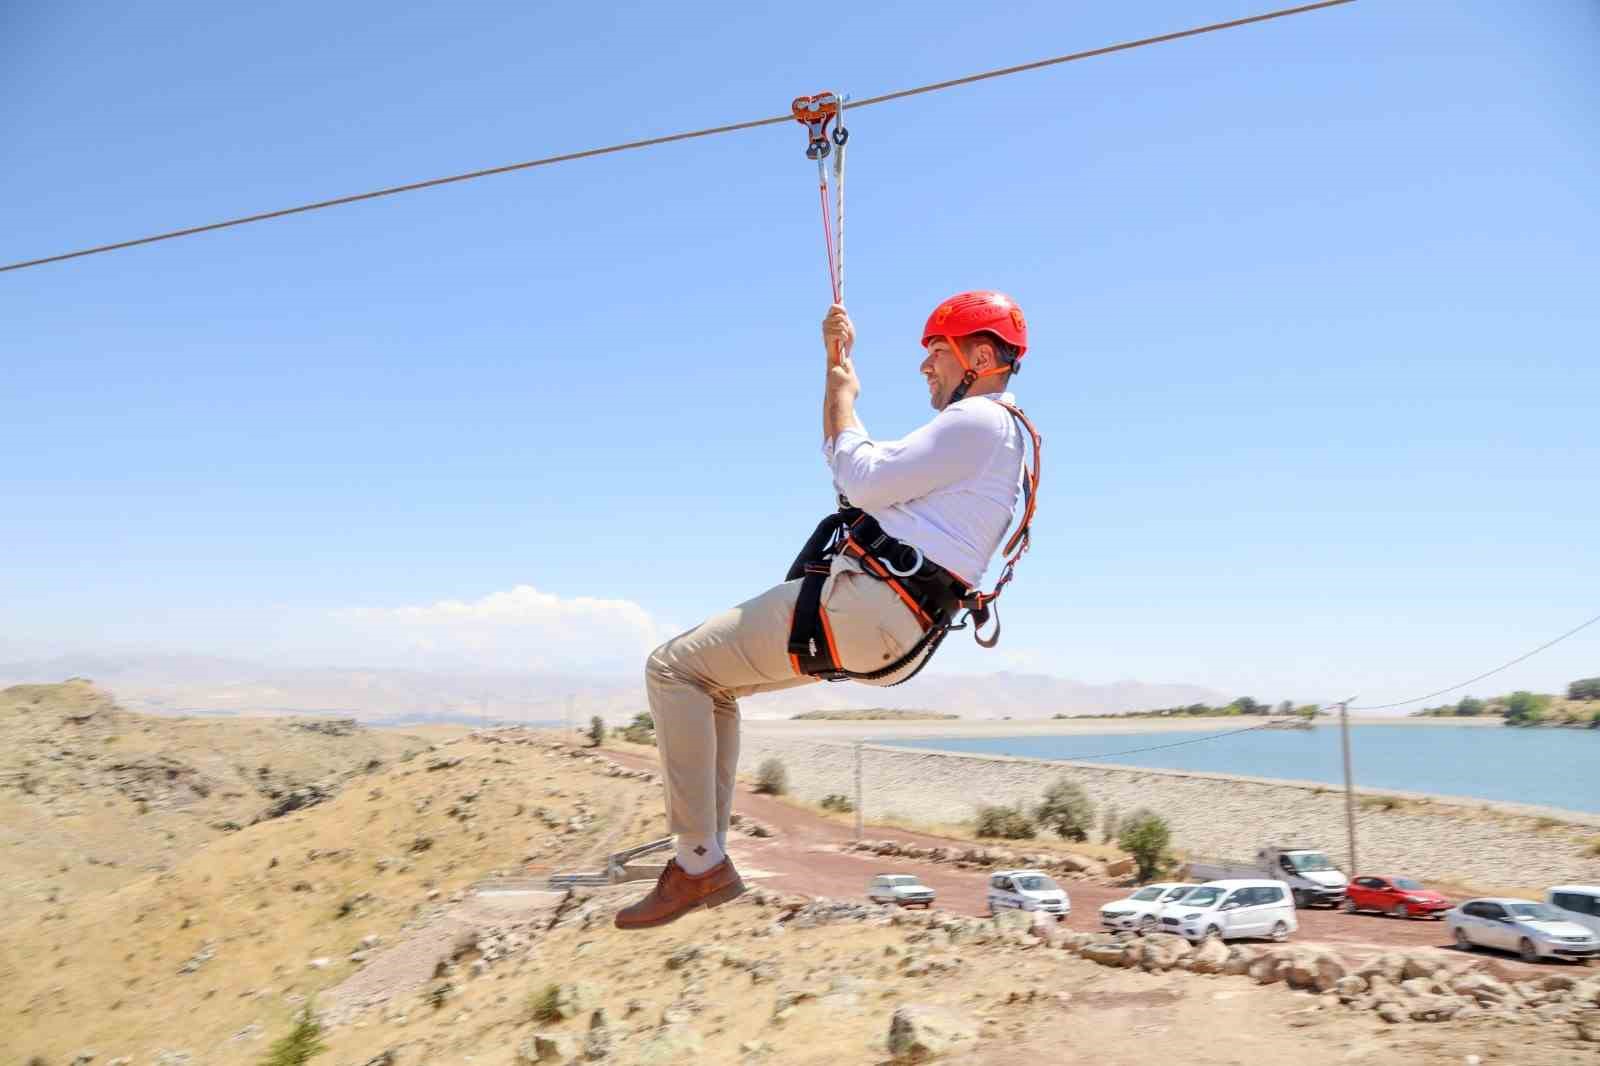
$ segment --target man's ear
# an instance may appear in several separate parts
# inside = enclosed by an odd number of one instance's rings
[[[980,372],[989,370],[997,365],[997,354],[993,345],[986,342],[980,342],[975,344],[971,352],[971,358],[973,369]]]

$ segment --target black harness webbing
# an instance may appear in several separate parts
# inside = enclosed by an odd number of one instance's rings
[[[1019,408],[1001,402],[1033,444],[1033,463],[1023,468],[1023,518],[1004,548],[1005,561],[1001,577],[992,593],[973,592],[955,575],[926,559],[918,549],[886,534],[875,518],[841,498],[839,510],[821,520],[790,567],[785,581],[801,580],[787,648],[797,673],[832,681],[876,681],[892,676],[916,662],[914,670],[890,684],[899,685],[919,674],[950,631],[973,625],[975,640],[987,649],[999,642],[999,617],[994,602],[1013,576],[1015,564],[1030,545],[1030,523],[1035,512],[1040,471],[1040,436]],[[858,559],[863,573],[889,584],[925,629],[918,641],[897,660],[873,671],[851,671],[841,665],[820,596],[835,559],[842,552]],[[986,638],[980,631],[993,617],[995,630]],[[961,623],[953,621],[960,610],[966,610]]]

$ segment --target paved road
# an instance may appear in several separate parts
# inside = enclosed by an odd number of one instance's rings
[[[949,865],[839,851],[854,838],[853,829],[752,791],[741,782],[736,810],[775,829],[775,837],[760,840],[735,834],[729,848],[742,874],[749,880],[776,890],[842,899],[864,899],[869,879],[880,873],[914,873],[936,891],[938,907],[966,915],[986,914],[986,871],[960,870]],[[1300,928],[1293,941],[1325,944],[1350,953],[1431,948],[1457,955],[1444,921],[1428,919],[1398,919],[1376,914],[1351,914],[1316,907],[1298,912]],[[1067,881],[1073,911],[1065,925],[1079,931],[1097,931],[1100,905],[1126,896],[1129,889],[1079,881]],[[867,827],[867,837],[926,846],[972,846],[967,842],[885,827]],[[635,768],[658,770],[655,759],[607,751],[608,757]],[[1532,972],[1551,966],[1574,966],[1565,962],[1549,962],[1533,968],[1509,956],[1495,956],[1510,968]]]

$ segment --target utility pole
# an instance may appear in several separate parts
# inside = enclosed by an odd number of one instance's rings
[[[575,699],[575,695],[569,695],[566,700],[565,709],[565,738],[566,742],[570,743],[573,735],[573,718]]]
[[[862,759],[862,741],[856,741],[854,745],[855,767],[855,841],[861,841],[863,834],[863,782]]]
[[[1355,820],[1355,804],[1353,792],[1353,779],[1348,716],[1348,707],[1354,696],[1338,702],[1343,759],[1348,846],[1350,867],[1349,876],[1353,878],[1359,874]]]

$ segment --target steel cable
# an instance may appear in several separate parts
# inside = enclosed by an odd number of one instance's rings
[[[632,141],[393,186],[151,235],[59,254],[0,265],[0,272],[13,271],[364,201],[496,175],[675,142],[764,127],[793,121],[792,115],[787,114]],[[850,103],[851,110],[1071,62],[1273,20],[1356,2],[1352,0],[1323,1],[1039,60],[871,97]]]

